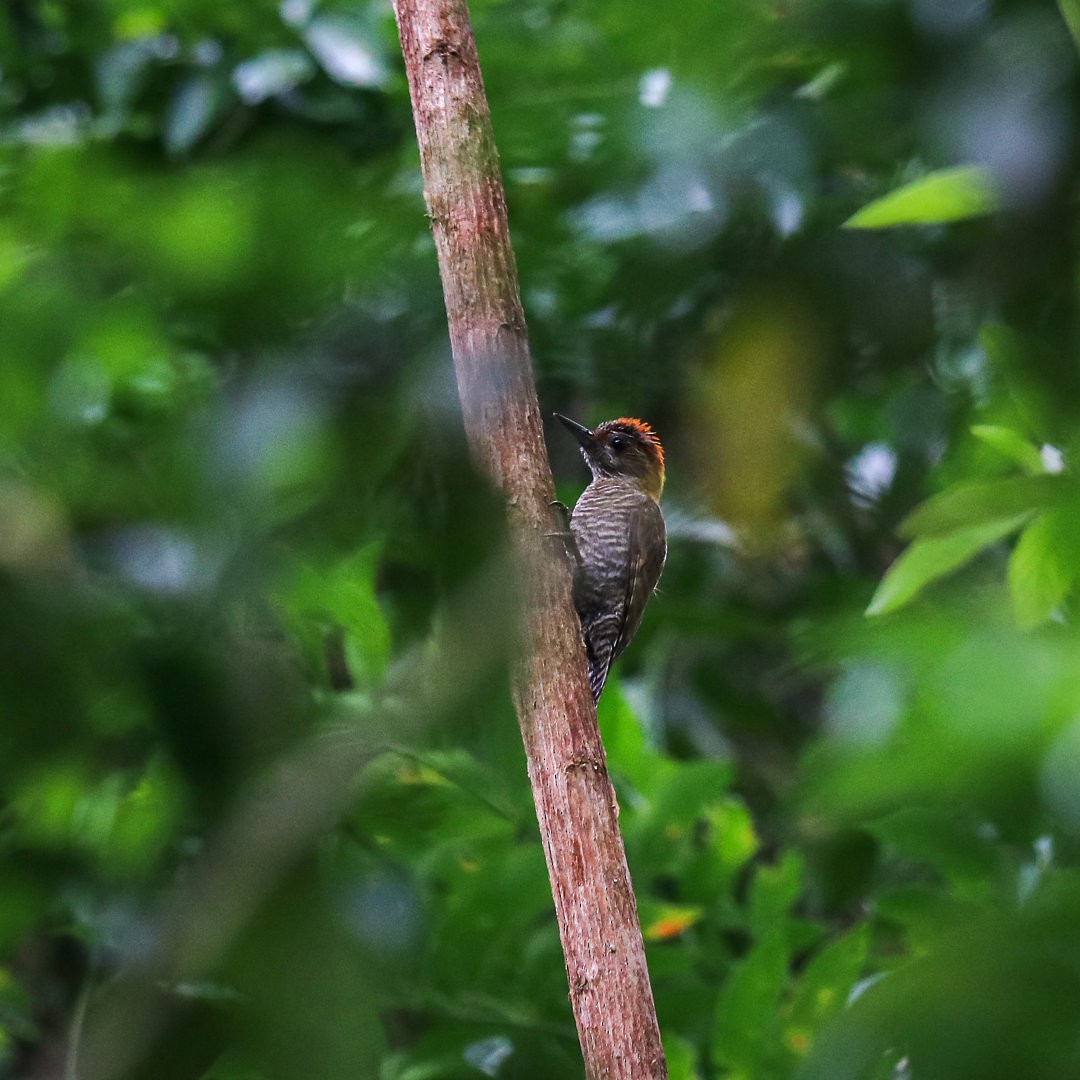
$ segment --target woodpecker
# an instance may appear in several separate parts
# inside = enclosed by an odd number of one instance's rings
[[[621,418],[603,423],[592,430],[556,412],[555,417],[576,437],[593,479],[577,501],[569,520],[571,554],[574,560],[573,594],[587,649],[589,682],[595,701],[600,697],[611,663],[623,652],[637,632],[647,601],[654,591],[666,561],[666,526],[658,503],[665,481],[664,453],[659,438],[649,425],[635,418]]]

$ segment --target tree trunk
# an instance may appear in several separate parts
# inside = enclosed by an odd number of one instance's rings
[[[618,809],[588,685],[581,631],[572,605],[569,567],[549,535],[559,529],[551,505],[554,494],[531,365],[493,133],[466,0],[394,0],[420,149],[426,201],[434,232],[465,427],[474,459],[507,500],[512,543],[522,584],[524,654],[514,673],[514,694],[567,967],[570,995],[588,1078],[656,1078],[667,1076],[634,897],[617,820]]]

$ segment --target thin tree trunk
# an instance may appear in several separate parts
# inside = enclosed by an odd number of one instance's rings
[[[634,897],[617,820],[618,811],[587,681],[582,638],[572,605],[568,568],[548,535],[558,528],[551,505],[554,492],[544,441],[494,139],[466,0],[395,0],[394,4],[411,93],[428,209],[436,242],[464,423],[474,458],[507,500],[512,541],[522,583],[524,655],[515,672],[514,693],[566,962],[572,1004],[589,1078],[659,1078],[667,1075]]]

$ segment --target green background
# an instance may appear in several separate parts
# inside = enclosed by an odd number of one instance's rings
[[[1054,1078],[1080,1074],[1080,645],[1072,614],[1080,551],[1077,191],[1077,5],[1037,0],[477,1],[472,10],[499,146],[542,406],[587,421],[644,416],[665,440],[670,554],[662,585],[599,707],[673,1078]],[[10,0],[0,28],[0,1076],[196,1078],[575,1078],[583,1073],[508,683],[515,622],[499,504],[468,464],[394,21],[384,3]],[[587,478],[573,441],[555,424],[548,442],[561,497],[572,503]]]

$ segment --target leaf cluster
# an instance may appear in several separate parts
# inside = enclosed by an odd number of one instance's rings
[[[0,15],[0,888],[0,1078],[54,1068],[160,1079],[578,1077],[581,1070],[543,858],[507,685],[517,626],[499,506],[470,466],[448,363],[445,322],[391,15],[385,4],[20,1]],[[640,414],[662,434],[668,458],[669,565],[638,636],[611,679],[600,709],[672,1077],[1057,1078],[1077,1073],[1080,700],[1075,604],[1078,553],[1076,4],[840,0],[643,3],[478,2],[472,8],[496,128],[543,405],[587,422]],[[561,429],[548,440],[562,499],[572,503],[586,475]]]

